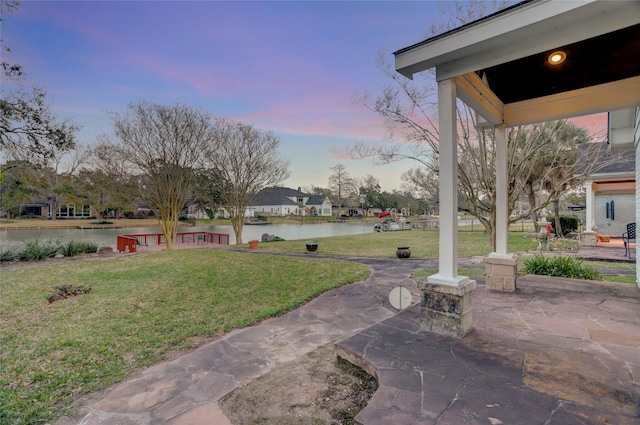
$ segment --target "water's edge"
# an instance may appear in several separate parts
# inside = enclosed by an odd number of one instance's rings
[[[51,229],[29,230],[0,230],[0,249],[17,248],[23,246],[25,242],[34,240],[67,242],[71,241],[95,243],[100,247],[107,246],[116,247],[116,236],[125,234],[160,233],[160,227],[127,227],[129,228],[107,229]],[[343,223],[291,224],[270,224],[257,226],[251,225],[244,226],[242,234],[243,242],[247,243],[251,239],[260,239],[264,233],[280,237],[286,240],[310,239],[324,237],[370,233],[374,232],[372,223],[364,222],[347,222]],[[235,244],[235,238],[232,227],[228,225],[214,225],[210,226],[189,226],[181,227],[179,231],[186,232],[203,231],[229,234],[231,245]]]

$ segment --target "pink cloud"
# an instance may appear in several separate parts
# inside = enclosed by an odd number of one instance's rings
[[[569,120],[577,126],[584,129],[591,135],[598,139],[606,137],[608,126],[608,117],[606,113],[602,113],[600,114],[590,115],[572,118]]]
[[[224,67],[216,64],[200,65],[202,64],[177,63],[172,61],[168,61],[150,54],[136,52],[129,55],[126,60],[129,63],[134,64],[147,73],[158,76],[162,79],[192,87],[204,95],[211,94],[221,94],[227,96],[233,94],[232,90],[242,90],[247,88],[246,82],[239,78],[229,78],[230,71]]]
[[[354,159],[348,154],[345,146],[332,146],[327,149],[330,155],[331,159],[335,160],[336,161],[353,161]]]
[[[253,111],[237,115],[232,118],[275,130],[306,135],[379,140],[385,138],[386,130],[383,119],[363,106],[352,102],[350,93],[346,90],[338,90],[333,92],[311,92],[284,99],[274,99],[274,105],[264,105],[264,101]]]

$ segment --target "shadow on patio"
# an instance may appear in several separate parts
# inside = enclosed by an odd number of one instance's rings
[[[452,338],[418,330],[420,306],[415,306],[336,344],[339,354],[377,376],[380,386],[368,405],[357,418],[361,424],[549,424],[637,424],[640,417],[640,290],[636,285],[601,283],[529,275],[519,278],[516,293],[493,292],[486,289],[483,278],[477,278],[478,286],[473,295],[474,331],[463,339]]]
[[[625,256],[625,250],[623,242],[621,238],[611,238],[610,242],[598,242],[596,247],[581,246],[575,256],[586,260],[601,261],[606,261],[629,262],[636,263],[636,245],[633,241],[631,245],[629,258]]]

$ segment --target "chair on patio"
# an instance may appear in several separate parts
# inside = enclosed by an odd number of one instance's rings
[[[630,259],[631,251],[630,243],[636,243],[636,223],[628,223],[626,227],[627,230],[622,236],[625,249],[625,256]]]

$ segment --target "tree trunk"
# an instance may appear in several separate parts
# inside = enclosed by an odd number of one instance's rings
[[[161,222],[161,227],[165,240],[166,249],[170,250],[174,249],[175,242],[177,230],[177,220],[169,217],[162,217]]]
[[[58,203],[56,199],[51,199],[48,204],[49,206],[49,211],[50,215],[49,219],[53,220],[57,220],[57,215]]]
[[[230,215],[230,219],[235,236],[236,240],[236,245],[239,245],[243,243],[242,237],[242,233],[244,221],[244,214],[234,214]]]
[[[561,222],[559,212],[559,202],[556,198],[552,202],[553,206],[554,216],[556,235],[557,237],[562,238],[564,237],[563,231],[561,227]]]
[[[174,249],[178,226],[178,219],[180,210],[172,206],[171,207],[157,211],[154,213],[159,219],[161,229],[165,238],[165,245],[167,250],[171,250]]]
[[[530,210],[530,214],[534,227],[536,234],[540,231],[538,224],[538,216],[536,210],[536,199],[535,194],[532,183],[528,181],[525,186],[525,190],[527,194],[528,201]]]
[[[496,252],[497,243],[496,230],[495,226],[490,226],[490,228],[486,230],[489,232],[490,232],[491,248],[492,251],[490,252]]]

